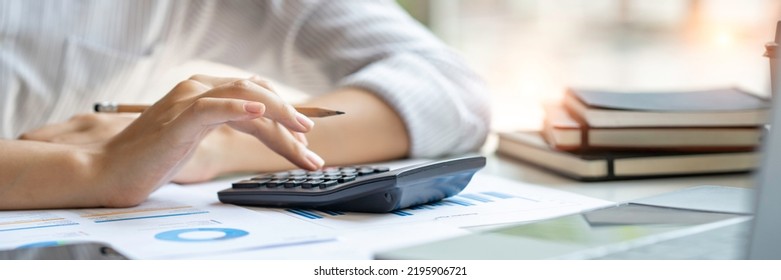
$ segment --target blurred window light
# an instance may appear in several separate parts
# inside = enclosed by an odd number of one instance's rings
[[[547,100],[558,100],[566,87],[586,87],[616,90],[675,90],[698,89],[725,86],[737,86],[762,95],[769,93],[768,62],[762,56],[764,42],[772,41],[776,22],[781,16],[781,1],[775,0],[481,0],[401,0],[417,4],[406,6],[438,36],[462,54],[468,62],[487,82],[495,105],[494,128],[500,130],[517,129],[529,124],[541,122],[541,103]]]

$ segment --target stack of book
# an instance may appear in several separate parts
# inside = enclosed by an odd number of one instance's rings
[[[770,114],[770,101],[734,88],[727,88],[703,91],[659,93],[630,93],[572,89],[568,90],[561,104],[546,107],[546,116],[543,131],[524,131],[499,133],[498,152],[578,180],[590,181],[745,172],[753,170],[759,163],[758,147],[766,130],[765,124]]]

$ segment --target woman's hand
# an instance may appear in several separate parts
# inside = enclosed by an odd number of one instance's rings
[[[102,207],[129,207],[141,203],[157,188],[170,180],[195,153],[196,149],[210,131],[226,125],[232,127],[231,132],[240,131],[249,134],[248,138],[262,141],[275,152],[303,168],[314,169],[321,167],[323,163],[319,156],[311,152],[297,135],[312,130],[312,121],[301,115],[277,96],[259,79],[240,80],[198,76],[182,82],[115,136],[107,140],[78,145],[19,140],[0,140],[0,209],[37,209]],[[232,150],[233,146],[222,149]]]
[[[319,156],[309,150],[296,134],[308,132],[313,127],[313,122],[299,113],[265,86],[263,81],[256,79],[240,80],[201,76],[196,76],[178,84],[171,92],[144,112],[124,130],[101,145],[98,162],[105,177],[103,182],[107,182],[105,206],[129,206],[139,204],[156,188],[170,180],[193,155],[199,144],[210,132],[224,124],[242,132],[252,135],[274,151],[300,167],[312,170],[322,167],[323,161]]]
[[[76,115],[66,122],[46,126],[23,134],[20,138],[24,140],[32,140],[68,144],[91,145],[104,143],[124,129],[137,118],[136,114],[92,114]],[[199,182],[211,179],[223,173],[235,171],[236,167],[231,167],[230,154],[236,152],[227,150],[234,148],[231,144],[234,138],[245,137],[227,125],[222,125],[202,139],[191,157],[172,179],[176,182],[185,183]],[[306,149],[307,142],[304,134],[293,129],[288,128],[271,118],[263,120],[256,120],[242,124],[232,123],[231,125],[258,138],[264,143],[269,143],[269,147],[302,168],[311,168],[307,163],[300,160],[300,154],[305,153],[314,161],[323,162],[319,157]],[[188,79],[205,85],[204,90],[241,81],[235,78],[221,78],[199,75]],[[269,83],[257,77],[253,77],[248,80],[273,94],[273,89]],[[296,119],[306,123],[311,129],[310,120],[294,112]]]

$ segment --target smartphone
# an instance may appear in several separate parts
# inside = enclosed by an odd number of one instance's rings
[[[114,249],[108,244],[100,242],[75,242],[73,243],[67,243],[59,245],[40,247],[20,248],[0,251],[0,260],[123,260],[130,259],[125,256]]]

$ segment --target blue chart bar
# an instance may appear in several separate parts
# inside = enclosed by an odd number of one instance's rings
[[[346,215],[342,212],[336,211],[324,210],[319,211],[322,212],[331,216],[335,216]]]
[[[489,203],[487,202],[492,202],[493,200],[487,198],[474,194],[462,194],[458,196],[480,202]]]
[[[499,192],[481,192],[480,194],[470,193],[462,194],[442,200],[420,205],[413,206],[406,209],[419,211],[424,210],[435,210],[439,207],[448,206],[461,206],[466,207],[478,205],[482,203],[490,203],[495,202],[495,198],[502,199],[518,198],[516,196]],[[284,209],[288,212],[308,219],[322,219],[325,217],[331,217],[347,215],[346,213],[338,211],[326,210],[319,210],[315,211],[311,210],[295,209]],[[399,216],[413,216],[414,214],[408,211],[397,210],[389,213]]]
[[[406,212],[399,210],[395,210],[397,211],[393,211],[390,213],[400,216],[411,216],[414,214]]]
[[[432,210],[436,208],[428,204],[421,204],[423,205],[419,205],[411,207],[408,209],[417,210]]]
[[[197,211],[195,212],[188,212],[168,214],[154,215],[142,216],[132,217],[118,218],[108,219],[96,220],[95,223],[102,223],[122,221],[132,220],[147,219],[159,218],[179,216],[201,214],[210,213],[207,211]]]
[[[438,201],[430,203],[427,205],[436,206],[443,206],[448,205],[448,204],[444,202],[446,201]]]
[[[448,199],[444,202],[451,203],[452,203],[463,206],[470,206],[475,205],[469,202],[457,199],[449,198],[451,199]]]
[[[43,225],[39,226],[35,226],[16,228],[4,229],[0,229],[0,232],[12,231],[21,230],[35,229],[42,228],[55,227],[64,226],[77,225],[80,223],[71,222],[67,222],[69,223],[57,224]]]
[[[461,206],[466,207],[478,205],[481,203],[490,203],[496,201],[491,198],[497,198],[504,199],[513,198],[516,196],[497,192],[483,192],[482,195],[468,193],[470,194],[460,194],[456,196],[442,200],[420,205],[409,207],[408,210],[435,210],[440,207],[449,206]],[[390,213],[400,216],[411,216],[415,214],[398,210]]]
[[[309,211],[300,209],[286,209],[286,211],[309,219],[320,219],[324,217]]]
[[[487,195],[502,199],[505,199],[514,198],[515,196],[507,194],[496,192],[483,192],[481,193]]]

